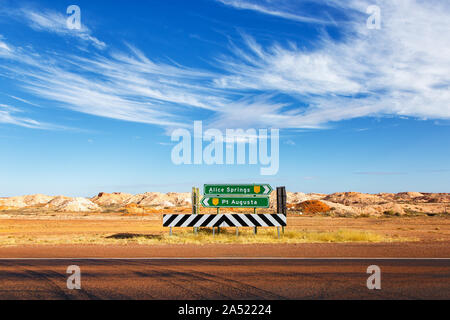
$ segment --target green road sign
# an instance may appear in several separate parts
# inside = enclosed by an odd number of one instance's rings
[[[269,197],[204,197],[201,202],[204,207],[221,208],[269,208]]]
[[[273,190],[269,184],[253,184],[231,185],[220,185],[204,184],[204,195],[267,195],[268,197]]]

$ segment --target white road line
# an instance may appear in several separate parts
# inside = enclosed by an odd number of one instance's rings
[[[138,257],[132,258],[128,257],[118,258],[120,257],[108,258],[96,258],[90,257],[68,258],[59,258],[50,257],[46,258],[0,258],[0,261],[28,260],[32,261],[35,260],[301,260],[348,260],[387,260],[385,261],[394,260],[445,260],[450,260],[450,258],[390,258],[372,257],[374,258],[360,257],[353,258],[347,257],[326,257],[322,258],[318,257],[309,257],[311,258],[303,257]]]

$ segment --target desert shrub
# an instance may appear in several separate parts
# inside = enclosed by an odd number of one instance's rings
[[[142,207],[134,203],[130,203],[125,206],[125,213],[130,214],[140,214],[145,213],[145,209]]]
[[[295,205],[295,207],[300,210],[304,213],[306,214],[325,213],[330,211],[331,209],[328,205],[320,201],[316,200],[308,200]]]
[[[406,208],[405,210],[405,214],[408,216],[425,216],[426,214],[427,213],[421,212],[420,212],[413,210],[409,208]]]
[[[400,213],[396,212],[392,210],[386,210],[388,211],[384,211],[384,215],[389,216],[400,216]]]

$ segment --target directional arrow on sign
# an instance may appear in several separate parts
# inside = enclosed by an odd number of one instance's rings
[[[263,193],[264,194],[266,195],[271,193],[273,190],[270,185],[264,184],[266,185],[263,185],[264,190]]]

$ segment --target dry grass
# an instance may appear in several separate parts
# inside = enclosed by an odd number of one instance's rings
[[[241,231],[238,237],[235,232],[228,230],[221,230],[221,234],[217,234],[213,237],[209,229],[202,230],[196,235],[191,231],[181,231],[175,232],[171,237],[166,235],[161,241],[168,243],[187,243],[194,244],[217,243],[225,244],[230,243],[250,244],[255,243],[309,243],[332,242],[389,242],[394,240],[381,235],[369,232],[349,230],[327,231],[287,231],[278,238],[276,229],[270,229],[258,230],[258,234],[254,235],[252,230]]]
[[[78,244],[116,245],[139,244],[145,245],[168,244],[194,244],[198,245],[209,244],[264,244],[307,243],[373,242],[411,241],[411,239],[401,238],[391,238],[372,232],[353,230],[321,231],[311,231],[291,230],[287,231],[278,238],[276,229],[259,229],[257,235],[254,235],[252,229],[240,230],[239,236],[236,236],[234,229],[221,229],[221,232],[213,237],[211,229],[200,229],[198,234],[194,234],[192,228],[188,229],[175,229],[171,237],[168,232],[152,234],[136,233],[94,234],[64,235],[43,235],[45,234],[25,236],[24,235],[6,236],[0,236],[0,246],[41,245]]]

